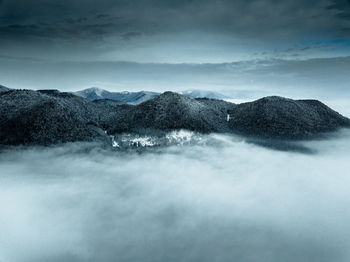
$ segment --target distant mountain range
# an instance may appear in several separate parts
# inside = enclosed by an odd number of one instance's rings
[[[131,92],[126,91],[122,92],[112,92],[96,87],[92,87],[94,88],[90,88],[75,92],[73,93],[76,95],[84,98],[90,101],[95,102],[101,104],[115,105],[116,104],[124,104],[137,105],[144,102],[154,98],[160,95],[160,93],[147,91]],[[229,97],[227,97],[217,92],[202,90],[188,90],[180,93],[190,98],[204,98],[221,99],[225,99]]]
[[[111,103],[113,100],[117,102],[115,103],[120,103],[136,105],[151,99],[159,95],[159,93],[146,91],[134,92],[130,92],[126,91],[122,92],[111,92],[100,88],[92,87],[94,88],[90,88],[75,92],[73,93],[76,95],[84,98],[90,101],[108,99]]]
[[[93,87],[78,91],[72,93],[94,103],[106,105],[117,105],[124,104],[137,105],[154,98],[160,95],[162,93],[148,91],[128,92],[130,91],[116,92],[111,92],[97,87]],[[224,95],[218,92],[211,91],[205,90],[193,89],[195,90],[188,90],[180,92],[180,94],[193,99],[198,98],[223,99],[229,99],[230,97]],[[53,89],[42,89],[37,91],[39,92],[49,94],[60,92],[59,90]],[[4,86],[0,85],[0,92],[8,91],[11,89]]]
[[[137,105],[117,104],[112,106],[107,103],[92,102],[71,93],[61,92],[57,90],[12,90],[0,92],[0,144],[7,145],[47,145],[65,142],[82,141],[91,141],[97,139],[101,139],[110,143],[110,136],[117,136],[122,133],[145,134],[151,134],[183,129],[201,133],[231,133],[253,138],[282,140],[286,141],[313,138],[324,132],[335,131],[343,127],[350,127],[350,120],[336,112],[317,100],[294,100],[276,96],[266,97],[249,103],[235,104],[217,99],[201,98],[192,99],[179,93],[166,92]],[[135,100],[127,100],[135,103],[139,98],[134,93]],[[103,92],[96,93],[103,97]],[[89,97],[95,101],[95,97]]]

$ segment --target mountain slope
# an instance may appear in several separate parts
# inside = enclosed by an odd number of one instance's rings
[[[126,114],[117,114],[112,122],[119,123],[111,127],[110,132],[115,133],[144,129],[153,129],[166,131],[176,129],[186,129],[201,132],[228,132],[229,130],[226,119],[227,110],[235,108],[235,105],[224,101],[203,99],[194,100],[179,94],[171,92],[166,92],[161,95],[151,100],[145,102],[137,106],[128,108]]]
[[[97,100],[93,100],[92,102],[97,104],[104,105],[119,105],[124,104],[124,102],[116,100],[110,99],[95,99]]]
[[[108,117],[109,112],[108,108],[99,106],[92,103],[87,102],[83,99],[68,93],[52,93],[48,95],[41,92],[26,90],[14,90],[12,91],[0,93],[0,144],[16,145],[23,144],[44,145],[63,142],[91,140],[100,136],[99,125],[103,117]]]
[[[317,133],[333,131],[340,127],[344,127],[349,125],[349,120],[317,100],[295,100],[274,96],[260,99],[252,102],[240,104],[233,110],[229,111],[230,117],[229,125],[231,130],[242,134],[262,137],[285,138],[296,139],[307,138]]]

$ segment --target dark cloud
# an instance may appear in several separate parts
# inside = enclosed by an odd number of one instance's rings
[[[326,30],[331,19],[322,17],[326,12],[322,5],[314,1],[293,1],[289,0],[281,2],[273,0],[235,1],[222,0],[216,1],[207,0],[203,1],[194,0],[188,1],[162,1],[158,0],[146,1],[129,1],[121,0],[113,1],[101,0],[97,7],[95,1],[69,1],[65,0],[58,3],[46,0],[38,0],[34,5],[32,1],[22,0],[14,2],[6,0],[1,12],[2,28],[1,32],[12,30],[12,34],[19,34],[23,32],[11,26],[15,24],[24,27],[35,25],[42,35],[52,36],[46,27],[38,25],[43,22],[50,25],[54,30],[59,32],[69,25],[74,26],[70,31],[78,32],[85,27],[102,27],[106,24],[115,26],[103,30],[106,34],[136,32],[150,31],[154,33],[165,31],[189,30],[218,31],[224,31],[229,34],[235,34],[265,36],[283,36],[284,29],[289,35],[301,29],[313,29]],[[328,9],[343,9],[347,6],[339,1],[335,1]],[[120,25],[119,17],[122,17],[129,27]],[[100,35],[102,30],[92,30],[87,33]],[[67,37],[64,33],[61,37]],[[81,25],[76,27],[73,25]]]
[[[350,0],[332,0],[330,6],[329,4],[328,9],[336,11],[336,16],[342,20],[345,22],[342,25],[342,35],[347,36],[345,37],[350,37]]]
[[[331,3],[328,7],[328,9],[334,9],[339,11],[340,12],[349,12],[350,10],[350,1],[348,0],[331,0]]]
[[[224,52],[228,54],[238,52],[234,48],[250,49],[254,51],[268,48],[272,50],[281,46],[285,48],[299,42],[346,37],[349,26],[349,1],[333,0],[304,0],[300,1],[254,0],[250,1],[240,0],[235,1],[225,0],[128,0],[101,0],[97,3],[93,0],[64,0],[57,2],[49,0],[20,0],[16,1],[2,0],[2,5],[0,11],[0,44],[3,50],[9,49],[13,53],[17,52],[15,48],[29,49],[44,50],[52,49],[50,53],[59,54],[58,49],[67,50],[74,54],[76,50],[86,50],[87,55],[106,53],[116,50],[120,53],[127,47],[129,52],[144,57],[140,50],[150,55],[150,60],[163,54],[158,54],[157,50],[163,50],[167,54],[172,53],[174,57],[180,57],[182,52],[188,52],[181,57],[196,55],[200,57],[207,54]],[[26,48],[22,44],[24,39],[27,43]],[[221,54],[224,58],[227,54]]]
[[[133,38],[141,36],[142,34],[138,32],[128,32],[123,34],[122,33],[122,37],[126,40],[129,40]]]
[[[68,15],[58,19],[56,19],[54,13],[51,18],[44,19],[40,16],[33,16],[30,14],[21,15],[17,13],[13,14],[9,13],[8,15],[4,15],[0,18],[2,22],[0,28],[0,33],[3,37],[7,37],[15,39],[21,39],[29,37],[52,38],[58,38],[64,40],[72,40],[81,38],[88,39],[93,39],[107,35],[108,35],[114,30],[119,31],[127,24],[118,17],[100,14],[93,16],[80,16],[78,13],[77,16]]]

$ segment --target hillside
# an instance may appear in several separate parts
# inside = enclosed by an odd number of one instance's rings
[[[16,145],[21,144],[45,145],[63,142],[88,140],[92,140],[100,136],[100,131],[96,128],[103,117],[107,117],[109,113],[108,107],[103,107],[87,102],[83,99],[68,93],[51,93],[50,95],[35,91],[25,90],[14,90],[0,93],[0,144]]]
[[[264,137],[298,139],[311,137],[317,133],[334,131],[340,127],[349,125],[349,120],[317,100],[295,100],[274,96],[260,99],[252,102],[239,104],[234,110],[229,111],[230,117],[229,125],[231,130],[240,134]]]
[[[53,90],[42,90],[38,91],[24,90],[11,90],[0,93],[0,144],[12,145],[29,144],[45,145],[73,141],[90,141],[96,139],[109,140],[107,135],[114,135],[124,132],[140,133],[158,131],[167,131],[185,129],[202,133],[210,133],[210,132],[239,134],[252,137],[284,139],[298,139],[311,138],[323,132],[335,131],[340,128],[350,126],[350,121],[317,100],[295,100],[279,97],[267,97],[248,103],[234,104],[220,100],[204,98],[194,99],[172,92],[166,92],[152,99],[138,105],[94,103],[69,93],[63,93]],[[227,122],[227,114],[231,116]]]
[[[230,132],[226,120],[227,110],[235,108],[234,104],[218,100],[200,99],[191,99],[185,96],[171,92],[166,92],[161,95],[151,100],[145,102],[137,106],[126,108],[127,112],[120,114],[116,114],[115,119],[111,123],[118,123],[113,125],[111,131],[115,133],[141,129],[153,129],[166,131],[176,129],[184,129],[206,133],[211,132]],[[122,111],[124,107],[119,107]]]

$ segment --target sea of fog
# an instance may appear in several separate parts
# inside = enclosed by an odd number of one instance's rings
[[[349,262],[350,256],[350,131],[343,130],[327,140],[303,142],[303,146],[311,150],[307,153],[274,150],[256,145],[234,136],[214,135],[203,136],[194,143],[183,143],[146,150],[121,150],[103,147],[96,144],[73,143],[49,148],[20,148],[1,150],[0,155],[0,262],[93,261],[125,261],[160,262],[183,261],[218,262],[236,261],[243,262]]]

